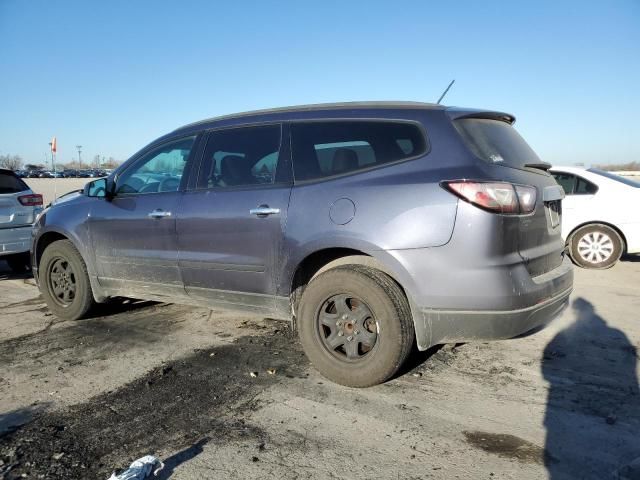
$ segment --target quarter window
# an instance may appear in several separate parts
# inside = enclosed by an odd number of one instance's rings
[[[187,137],[161,146],[148,153],[123,174],[117,181],[117,194],[146,194],[153,193],[174,192],[178,190],[185,170],[186,164],[196,137]]]
[[[423,155],[427,149],[426,141],[420,129],[414,123],[373,121],[322,121],[295,124],[291,127],[294,164],[294,174],[297,181],[309,180],[349,173],[364,169]]]
[[[576,195],[595,194],[599,188],[596,185],[579,176],[567,173],[554,172],[553,175],[556,181],[564,190],[566,195]]]
[[[212,188],[226,188],[256,185],[266,185],[274,183],[279,156],[281,133],[281,125],[267,125],[267,126],[235,128],[211,132],[200,169],[198,175],[197,188],[203,189]]]

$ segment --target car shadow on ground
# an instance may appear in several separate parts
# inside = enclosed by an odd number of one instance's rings
[[[628,254],[623,256],[622,255],[621,261],[626,262],[632,262],[630,263],[640,262],[640,255],[636,254]]]
[[[625,470],[631,468],[627,465],[640,456],[640,442],[636,440],[634,434],[640,426],[640,400],[637,374],[638,352],[635,346],[623,332],[608,325],[604,318],[597,314],[592,304],[583,298],[577,298],[572,305],[576,318],[574,322],[559,332],[546,346],[541,364],[543,376],[550,383],[549,387],[544,424],[546,428],[545,463],[550,479],[580,478],[626,478]],[[640,478],[639,471],[632,474],[631,478]]]
[[[5,280],[21,280],[29,279],[33,278],[31,271],[21,272],[23,273],[17,273],[12,271],[4,260],[0,260],[0,281]]]
[[[160,304],[160,302],[141,300],[130,298],[120,297],[116,297],[107,300],[106,302],[97,304],[79,321],[87,320],[114,315],[122,313],[134,311],[154,306]]]

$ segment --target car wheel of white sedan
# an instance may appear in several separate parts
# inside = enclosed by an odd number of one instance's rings
[[[569,247],[572,260],[579,266],[584,268],[599,269],[604,269],[612,267],[621,257],[623,250],[623,242],[619,234],[613,229],[605,225],[599,224],[592,224],[580,228],[574,232],[571,238]]]

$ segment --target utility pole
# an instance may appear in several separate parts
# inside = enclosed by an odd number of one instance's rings
[[[81,152],[82,146],[80,145],[76,145],[76,147],[78,151],[78,155],[79,169],[82,169],[81,156]]]
[[[55,173],[54,156],[52,146],[53,145],[52,142],[49,142],[49,149],[51,153],[51,161],[52,169]]]

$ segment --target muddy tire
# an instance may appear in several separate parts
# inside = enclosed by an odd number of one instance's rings
[[[305,352],[311,362],[321,374],[336,383],[352,387],[367,387],[382,383],[394,375],[404,363],[412,348],[415,336],[410,310],[406,297],[398,285],[386,274],[371,268],[355,265],[335,267],[315,277],[305,289],[299,304],[298,333]]]
[[[87,268],[80,254],[71,242],[67,240],[60,240],[50,244],[43,252],[39,265],[38,271],[40,288],[44,299],[51,312],[61,319],[74,320],[82,318],[94,304]]]
[[[24,273],[30,270],[30,256],[28,252],[24,253],[14,254],[4,257],[10,269],[15,273]]]
[[[580,228],[572,234],[569,244],[569,249],[570,255],[575,264],[583,268],[594,269],[606,269],[612,267],[620,258],[624,249],[623,241],[618,233],[610,227],[600,224],[592,224]]]

